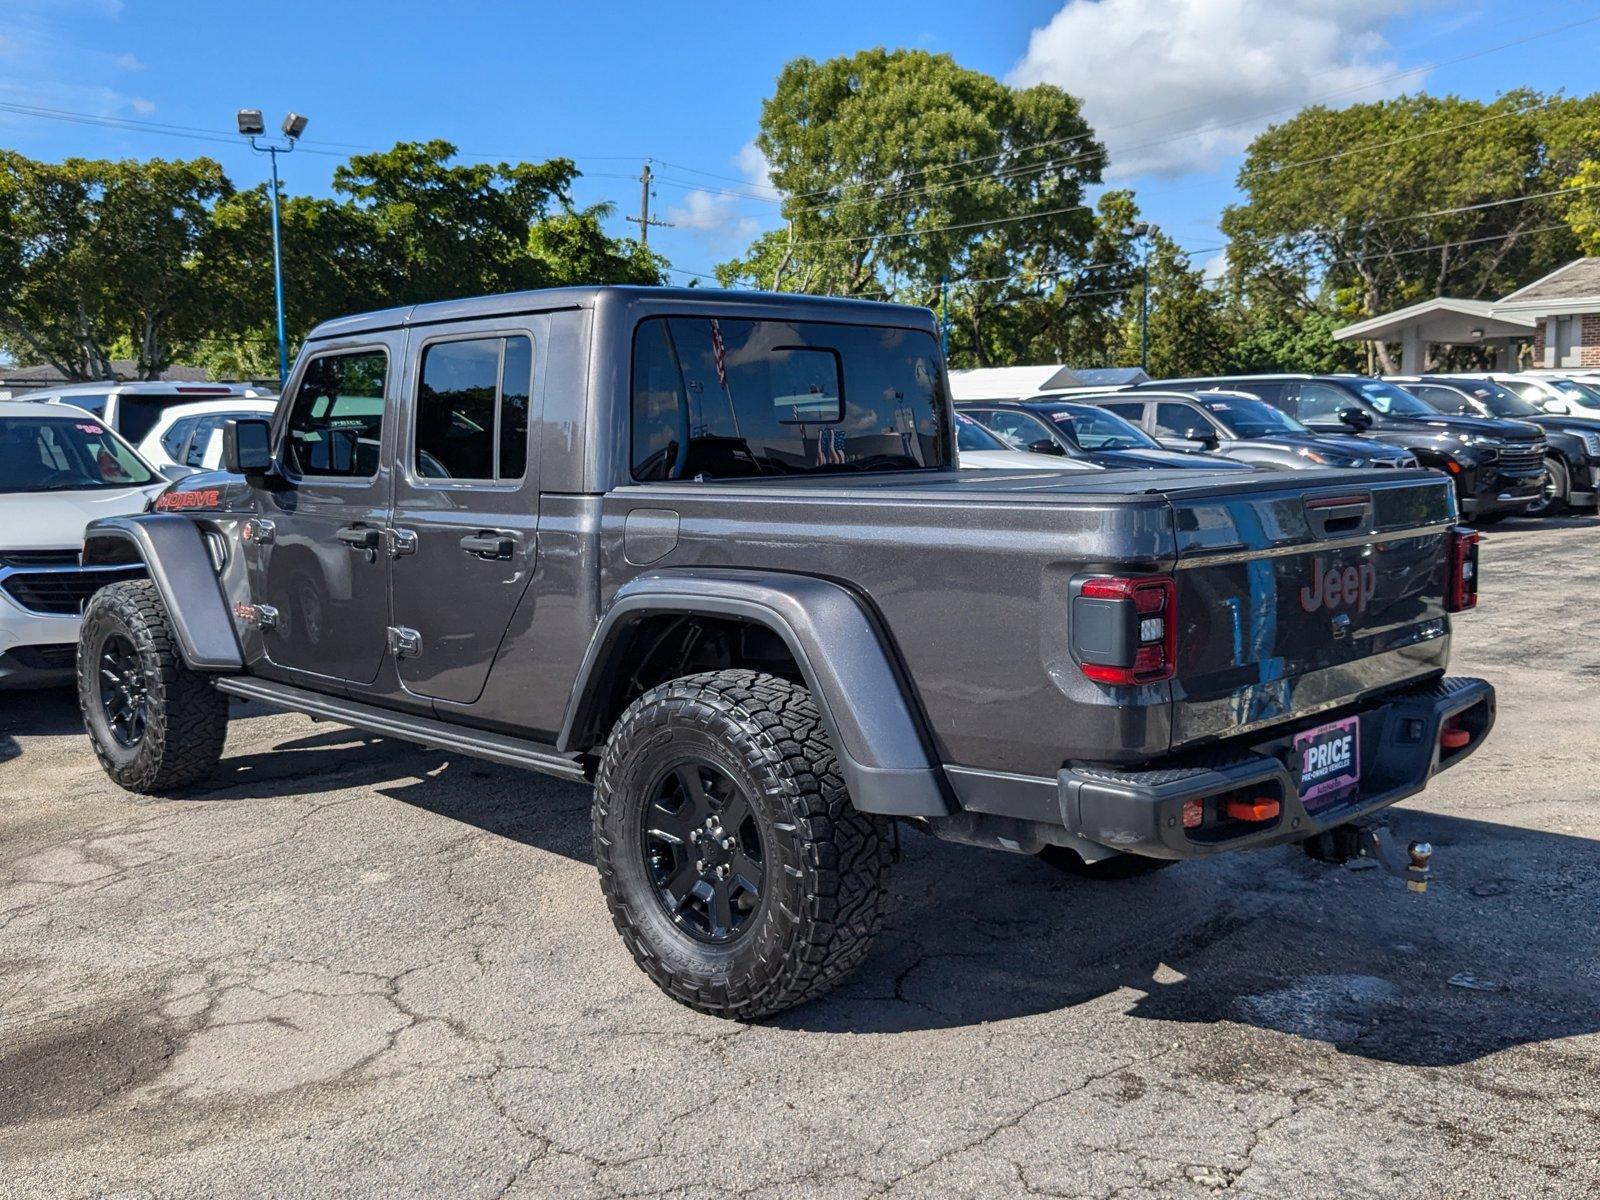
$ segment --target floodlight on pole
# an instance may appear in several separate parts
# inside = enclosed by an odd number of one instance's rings
[[[270,201],[272,230],[276,326],[280,372],[280,387],[287,385],[288,361],[285,321],[281,242],[280,194],[277,155],[290,153],[308,124],[308,117],[290,111],[280,127],[286,143],[258,142],[265,129],[262,113],[260,109],[239,109],[237,115],[239,133],[249,140],[252,150],[269,155],[271,160],[271,184]]]

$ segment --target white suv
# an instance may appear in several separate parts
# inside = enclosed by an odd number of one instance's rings
[[[269,418],[278,403],[274,397],[263,399],[235,398],[178,405],[165,409],[137,446],[140,455],[170,480],[193,471],[216,470],[221,467],[221,435],[227,419],[239,417]]]
[[[243,397],[257,398],[274,396],[273,390],[244,384],[214,383],[128,382],[109,381],[100,383],[69,384],[16,396],[13,400],[65,404],[94,413],[114,431],[133,445],[139,444],[167,408],[204,401]]]
[[[82,568],[79,560],[85,526],[95,518],[141,512],[166,484],[132,448],[89,412],[66,406],[0,400],[0,688],[68,683],[73,679],[80,611],[94,591],[108,583],[142,574],[142,568]]]

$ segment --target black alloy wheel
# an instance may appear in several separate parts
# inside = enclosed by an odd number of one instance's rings
[[[651,800],[644,810],[641,842],[646,869],[663,909],[678,928],[702,943],[725,944],[739,937],[759,908],[766,886],[766,859],[758,825],[745,792],[729,773],[706,759],[690,759],[668,770],[651,789]]]
[[[148,675],[140,654],[129,638],[119,633],[109,636],[102,645],[99,667],[99,702],[108,729],[118,745],[130,749],[138,746],[144,737],[148,716]]]

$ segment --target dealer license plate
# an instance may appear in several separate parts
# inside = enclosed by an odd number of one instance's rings
[[[1358,717],[1349,717],[1297,734],[1293,742],[1301,764],[1300,797],[1306,808],[1312,811],[1334,804],[1354,794],[1360,781],[1360,726]]]

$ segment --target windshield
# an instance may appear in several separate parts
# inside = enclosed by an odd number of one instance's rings
[[[1486,380],[1452,380],[1450,386],[1467,394],[1483,406],[1490,416],[1501,418],[1514,418],[1531,417],[1543,415],[1542,410],[1497,382]]]
[[[1561,396],[1578,401],[1585,406],[1592,406],[1600,402],[1600,389],[1568,379],[1553,379],[1547,381]]]
[[[929,332],[915,329],[746,318],[659,317],[642,320],[635,331],[632,400],[632,462],[634,478],[643,481],[856,472],[950,467],[953,455],[944,414],[950,406],[935,340]]]
[[[0,417],[0,492],[10,493],[121,488],[149,484],[155,477],[130,448],[98,422],[85,418],[31,417]]]
[[[1216,399],[1201,397],[1201,403],[1229,432],[1241,439],[1263,438],[1278,434],[1301,434],[1309,432],[1305,426],[1274,407],[1251,397],[1230,397]]]
[[[1159,443],[1125,420],[1111,413],[1094,407],[1074,405],[1055,408],[1048,413],[1048,417],[1058,430],[1083,451],[1092,452],[1107,450],[1160,449]]]
[[[1408,392],[1384,380],[1363,379],[1351,381],[1350,385],[1375,409],[1382,414],[1419,417],[1433,417],[1437,415],[1434,409]]]
[[[957,446],[960,451],[978,452],[983,451],[1005,451],[1010,449],[994,435],[980,425],[974,419],[964,414],[956,413]]]

